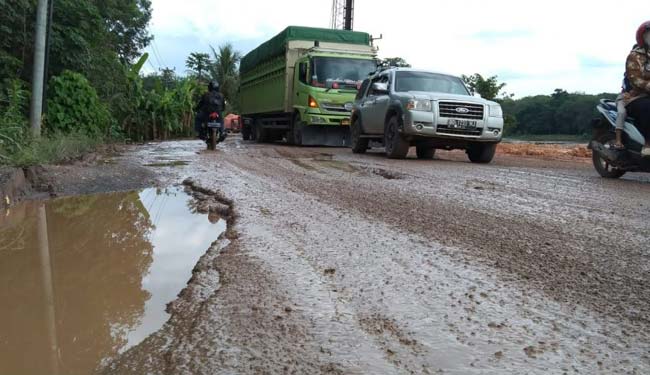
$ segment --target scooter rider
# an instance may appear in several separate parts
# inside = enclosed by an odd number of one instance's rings
[[[636,39],[637,43],[627,58],[626,67],[626,76],[630,84],[631,88],[628,92],[623,93],[622,100],[629,116],[635,118],[637,127],[645,139],[645,145],[642,150],[642,156],[650,157],[650,20],[640,26],[637,32]]]
[[[210,114],[216,112],[221,117],[224,110],[224,98],[220,91],[220,86],[218,81],[214,80],[208,83],[208,91],[203,94],[195,109],[196,110],[195,123],[195,128],[201,140],[207,140],[207,129],[205,125],[210,119]]]

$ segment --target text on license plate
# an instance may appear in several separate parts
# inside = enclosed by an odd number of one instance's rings
[[[208,122],[207,125],[208,128],[219,128],[221,127],[221,123],[219,122]]]
[[[477,121],[471,120],[470,120],[449,119],[448,122],[448,127],[452,129],[471,129],[476,128],[477,124]]]

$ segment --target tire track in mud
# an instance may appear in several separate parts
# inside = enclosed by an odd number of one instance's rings
[[[405,230],[420,234],[447,245],[465,249],[465,256],[501,270],[505,279],[514,279],[542,290],[559,302],[580,303],[604,315],[622,319],[633,325],[650,323],[650,292],[647,267],[649,254],[639,251],[643,244],[615,240],[609,233],[589,233],[589,228],[581,228],[578,221],[570,227],[547,221],[532,220],[522,217],[509,218],[476,209],[461,207],[445,202],[444,197],[429,195],[423,196],[409,186],[409,179],[385,183],[358,174],[351,178],[343,178],[335,173],[325,174],[302,170],[299,174],[291,166],[262,158],[242,158],[228,161],[238,167],[262,175],[271,176],[291,189],[302,191],[345,210],[351,209],[365,216],[377,219],[401,231]],[[281,153],[286,157],[295,156],[284,149]],[[300,151],[300,157],[307,158],[310,154]]]

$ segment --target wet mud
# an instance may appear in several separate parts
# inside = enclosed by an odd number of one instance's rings
[[[650,177],[633,173],[620,181],[601,180],[578,151],[559,156],[537,155],[527,149],[498,154],[492,165],[472,165],[462,152],[438,152],[434,161],[385,159],[378,150],[355,156],[348,149],[290,147],[278,144],[259,145],[232,136],[214,152],[205,152],[201,141],[166,142],[133,149],[115,161],[136,167],[178,159],[188,163],[149,169],[158,184],[184,183],[184,189],[193,197],[188,210],[228,223],[226,232],[215,240],[194,266],[190,282],[167,308],[168,321],[138,344],[102,363],[102,374],[251,374],[272,373],[347,374],[608,374],[612,373],[641,374],[650,373],[649,221]]]

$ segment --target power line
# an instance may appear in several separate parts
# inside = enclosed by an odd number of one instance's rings
[[[163,66],[168,67],[168,65],[167,65],[162,57],[162,54],[160,53],[156,43],[154,38],[154,40],[152,40],[152,44],[153,48],[157,55],[160,59],[160,60],[163,64]]]

